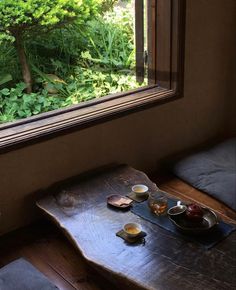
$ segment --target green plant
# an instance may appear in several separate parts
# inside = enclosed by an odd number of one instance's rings
[[[81,26],[81,23],[76,21],[65,26],[50,30],[46,34],[42,33],[36,34],[32,31],[25,31],[24,36],[24,48],[34,79],[34,93],[26,94],[25,91],[27,85],[21,82],[16,50],[10,41],[2,42],[0,49],[0,75],[12,74],[14,80],[8,83],[4,82],[4,86],[9,85],[0,90],[0,122],[6,122],[31,116],[41,113],[69,106],[117,92],[125,91],[136,88],[140,86],[136,81],[135,73],[134,42],[133,22],[131,13],[131,9],[125,9],[115,6],[113,11],[108,11],[87,22],[86,26]],[[93,1],[100,5],[103,0],[87,0],[86,3]],[[42,31],[46,31],[49,27],[39,27]],[[56,79],[64,80],[59,82]]]
[[[103,0],[101,4],[101,12],[103,13],[108,11],[112,11],[114,7],[114,5],[119,1],[117,0]]]
[[[0,86],[7,83],[8,82],[12,80],[12,76],[9,74],[3,74],[5,75],[0,75]]]
[[[75,75],[68,80],[68,85],[64,88],[67,90],[68,94],[74,101],[74,103],[78,103],[90,100],[94,98],[99,98],[106,95],[119,92],[125,91],[136,88],[140,86],[136,81],[136,77],[134,75],[114,72],[100,71],[96,68],[84,68],[78,67],[75,71]]]
[[[11,75],[14,81],[19,81],[21,78],[21,73],[19,67],[16,50],[12,43],[3,41],[5,42],[0,43],[0,75],[4,75],[9,74]]]
[[[5,36],[8,40],[13,38],[15,40],[15,44],[18,55],[24,81],[26,84],[28,93],[32,92],[32,77],[25,51],[25,43],[26,38],[32,39],[32,35],[36,35],[40,33],[44,33],[59,26],[62,26],[69,22],[75,21],[79,24],[82,25],[90,18],[92,14],[96,12],[98,0],[41,0],[33,0],[29,1],[21,0],[2,0],[0,3],[0,26],[1,40]]]
[[[84,32],[81,32],[88,41],[87,50],[84,50],[81,54],[80,62],[81,66],[88,67],[96,64],[114,71],[126,69],[127,70],[133,70],[135,65],[134,44],[134,35],[132,17],[130,10],[118,7],[120,8],[114,8],[114,11],[105,13],[102,18],[95,19],[89,22],[87,28]]]
[[[14,120],[32,116],[41,113],[60,108],[66,106],[65,99],[57,96],[50,96],[46,90],[43,90],[37,93],[28,94],[24,92],[26,85],[21,82],[16,85],[15,87],[10,89],[6,88],[0,90],[0,123],[13,121]]]

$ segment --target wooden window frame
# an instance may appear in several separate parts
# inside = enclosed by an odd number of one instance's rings
[[[147,0],[148,36],[148,56],[148,60],[149,66],[148,70],[149,84],[145,87],[123,93],[119,93],[96,99],[63,109],[56,110],[13,122],[0,125],[0,153],[16,149],[20,147],[35,143],[77,130],[87,127],[138,111],[168,102],[183,97],[184,58],[185,4],[186,0]]]

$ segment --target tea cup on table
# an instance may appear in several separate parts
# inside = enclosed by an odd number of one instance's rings
[[[135,237],[139,236],[142,230],[142,228],[140,224],[134,223],[128,223],[124,225],[123,230],[127,236],[131,238],[135,238]]]
[[[133,186],[132,187],[132,192],[135,193],[136,196],[139,197],[143,197],[141,196],[147,195],[148,191],[148,187],[145,185],[141,184],[137,184]]]

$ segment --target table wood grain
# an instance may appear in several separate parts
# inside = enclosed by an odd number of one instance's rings
[[[96,175],[82,179],[78,179],[66,185],[48,189],[48,195],[37,203],[38,207],[53,219],[88,262],[109,279],[117,284],[122,285],[120,289],[176,290],[189,289],[227,290],[236,288],[236,232],[232,233],[229,237],[208,251],[196,244],[188,242],[157,226],[136,216],[128,210],[121,210],[110,207],[106,202],[106,196],[113,194],[128,194],[132,185],[140,183],[146,184],[152,192],[158,188],[144,173],[127,166],[119,166]],[[127,221],[140,223],[147,234],[145,238],[145,243],[129,244],[115,235]]]

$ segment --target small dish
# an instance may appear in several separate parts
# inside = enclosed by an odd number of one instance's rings
[[[124,225],[123,229],[127,236],[131,238],[134,238],[138,236],[142,232],[142,228],[141,225],[140,225],[136,223],[128,223]]]
[[[181,205],[181,201],[178,201],[176,206],[174,206],[170,208],[169,209],[167,212],[169,216],[171,216],[175,217],[180,215],[184,213],[185,213],[186,209],[187,211],[187,206],[182,204]]]
[[[141,184],[137,184],[133,186],[132,187],[132,193],[133,191],[136,195],[137,196],[141,196],[139,197],[146,195],[148,192],[148,187],[145,185]]]
[[[108,204],[118,208],[128,208],[131,204],[133,200],[125,196],[120,195],[116,194],[112,195],[111,195],[107,197],[107,202]]]
[[[170,215],[169,216],[170,221],[175,225],[177,229],[184,233],[188,234],[197,235],[206,233],[210,230],[214,228],[219,222],[218,218],[214,211],[210,209],[202,207],[203,212],[203,216],[201,222],[193,222],[187,218],[185,214],[181,214],[176,216]]]

